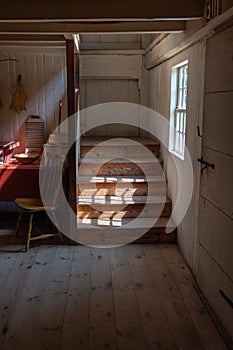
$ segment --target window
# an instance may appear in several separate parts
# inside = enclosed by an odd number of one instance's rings
[[[171,96],[170,119],[170,131],[169,146],[169,150],[177,155],[183,159],[184,157],[185,138],[186,122],[187,93],[188,81],[188,60],[180,64],[175,66],[172,68],[171,91]]]

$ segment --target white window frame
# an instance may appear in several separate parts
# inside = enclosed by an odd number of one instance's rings
[[[188,82],[188,78],[185,84],[184,80],[181,81],[181,70],[187,67],[188,70],[188,60],[186,60],[172,67],[171,82],[171,92],[170,115],[170,120],[169,143],[169,151],[174,154],[179,158],[184,159],[185,141],[186,130],[187,108],[187,100]],[[184,97],[186,93],[186,100]]]

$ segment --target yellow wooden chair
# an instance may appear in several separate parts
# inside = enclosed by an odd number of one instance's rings
[[[62,174],[58,171],[61,167],[62,158],[60,153],[56,151],[47,152],[46,157],[46,165],[43,169],[42,179],[40,183],[43,195],[43,203],[41,198],[16,198],[15,201],[16,205],[19,207],[20,211],[18,219],[15,230],[16,237],[20,226],[21,220],[24,213],[29,213],[29,225],[28,227],[25,245],[25,251],[28,251],[31,242],[36,240],[43,239],[55,236],[59,236],[61,241],[64,241],[61,233],[59,230],[55,233],[41,233],[36,236],[32,236],[33,218],[35,213],[42,212],[49,212],[53,219],[53,223],[54,223],[56,227],[56,213],[58,205],[58,198],[61,187],[57,184],[61,184],[61,180]]]

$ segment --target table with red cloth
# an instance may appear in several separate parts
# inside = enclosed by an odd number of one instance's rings
[[[0,166],[0,201],[13,201],[19,197],[30,197],[28,198],[40,197],[39,184],[39,177],[40,159],[38,159],[31,164],[23,165],[16,160],[12,160]]]

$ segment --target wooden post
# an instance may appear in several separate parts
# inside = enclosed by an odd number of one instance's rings
[[[67,75],[67,88],[68,110],[68,117],[71,120],[68,120],[68,134],[69,140],[76,140],[76,127],[74,119],[70,117],[76,112],[75,107],[75,62],[74,41],[72,40],[66,40],[66,53]],[[69,151],[68,156],[68,162],[67,187],[67,196],[70,206],[75,213],[77,212],[76,205],[76,147],[74,143]],[[74,222],[70,221],[70,229],[76,228],[76,221]]]

